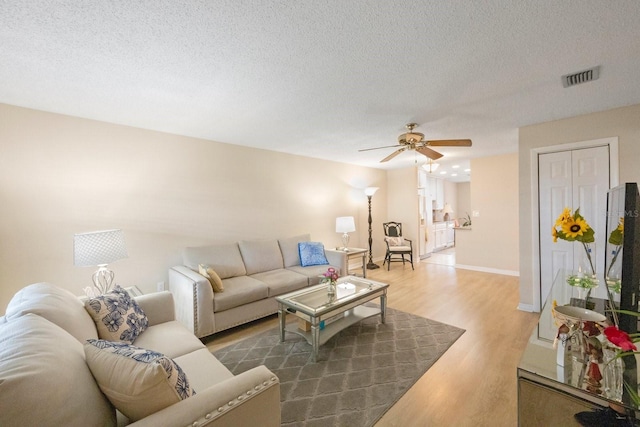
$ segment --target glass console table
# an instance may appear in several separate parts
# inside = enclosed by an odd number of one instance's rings
[[[591,410],[596,407],[606,407],[611,403],[624,406],[628,411],[635,411],[636,419],[640,418],[637,407],[632,401],[626,388],[622,386],[622,382],[638,391],[638,355],[623,358],[625,363],[618,366],[617,374],[611,374],[614,365],[603,363],[598,364],[603,375],[602,388],[595,390],[589,386],[588,377],[589,361],[578,345],[577,338],[581,331],[574,332],[574,338],[568,340],[565,352],[558,357],[558,350],[553,348],[553,342],[558,333],[558,326],[554,321],[552,310],[555,302],[559,306],[567,305],[587,308],[611,318],[610,303],[606,300],[595,298],[586,298],[586,291],[567,284],[567,271],[560,271],[557,275],[542,310],[538,324],[531,336],[517,369],[518,389],[518,426],[557,426],[578,425],[573,418],[574,413]],[[598,286],[606,286],[602,283]]]

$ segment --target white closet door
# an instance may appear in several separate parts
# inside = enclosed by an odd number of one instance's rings
[[[581,213],[595,232],[595,244],[592,244],[592,255],[597,273],[601,275],[604,264],[606,205],[606,195],[610,186],[609,175],[609,150],[607,146],[598,147],[543,154],[539,154],[539,207],[540,229],[539,243],[540,251],[540,302],[544,305],[557,272],[562,269],[577,269],[580,257],[580,251],[585,251],[579,242],[567,242],[558,238],[557,243],[553,243],[551,231],[556,219],[566,206],[573,210],[579,207]],[[541,319],[541,323],[549,323],[548,332],[541,324],[540,335],[553,339],[554,329],[550,319]],[[592,292],[592,297],[607,298],[606,285],[602,284]]]

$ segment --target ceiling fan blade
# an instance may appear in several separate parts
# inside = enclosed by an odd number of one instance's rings
[[[388,161],[392,159],[396,156],[407,149],[404,147],[397,150],[391,154],[380,161],[381,163],[384,162]]]
[[[402,147],[402,145],[397,144],[395,145],[387,146],[371,148],[363,149],[358,150],[359,152],[375,150],[379,149],[397,147]]]
[[[451,146],[468,147],[472,146],[472,141],[469,139],[458,139],[454,140],[429,140],[425,142],[429,146]]]
[[[420,153],[433,160],[436,160],[442,157],[443,157],[443,155],[429,148],[425,147],[416,147],[416,151]]]

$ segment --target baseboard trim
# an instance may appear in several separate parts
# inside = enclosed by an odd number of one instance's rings
[[[517,307],[518,310],[528,312],[534,312],[534,308],[532,304],[527,304],[519,303]]]
[[[455,264],[454,267],[457,268],[476,271],[491,273],[519,277],[519,271],[506,270],[490,268],[477,266],[464,265],[460,264]]]

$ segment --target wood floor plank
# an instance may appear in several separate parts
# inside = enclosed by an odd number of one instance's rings
[[[413,271],[410,266],[394,263],[389,271],[384,268],[367,271],[370,279],[390,283],[387,306],[465,329],[465,333],[383,417],[375,427],[400,426],[517,426],[517,410],[516,367],[532,331],[538,320],[538,313],[528,313],[517,310],[519,299],[518,277],[470,271],[426,262],[417,262]],[[271,317],[215,335],[207,340],[207,347],[212,351],[277,326],[277,317]]]

